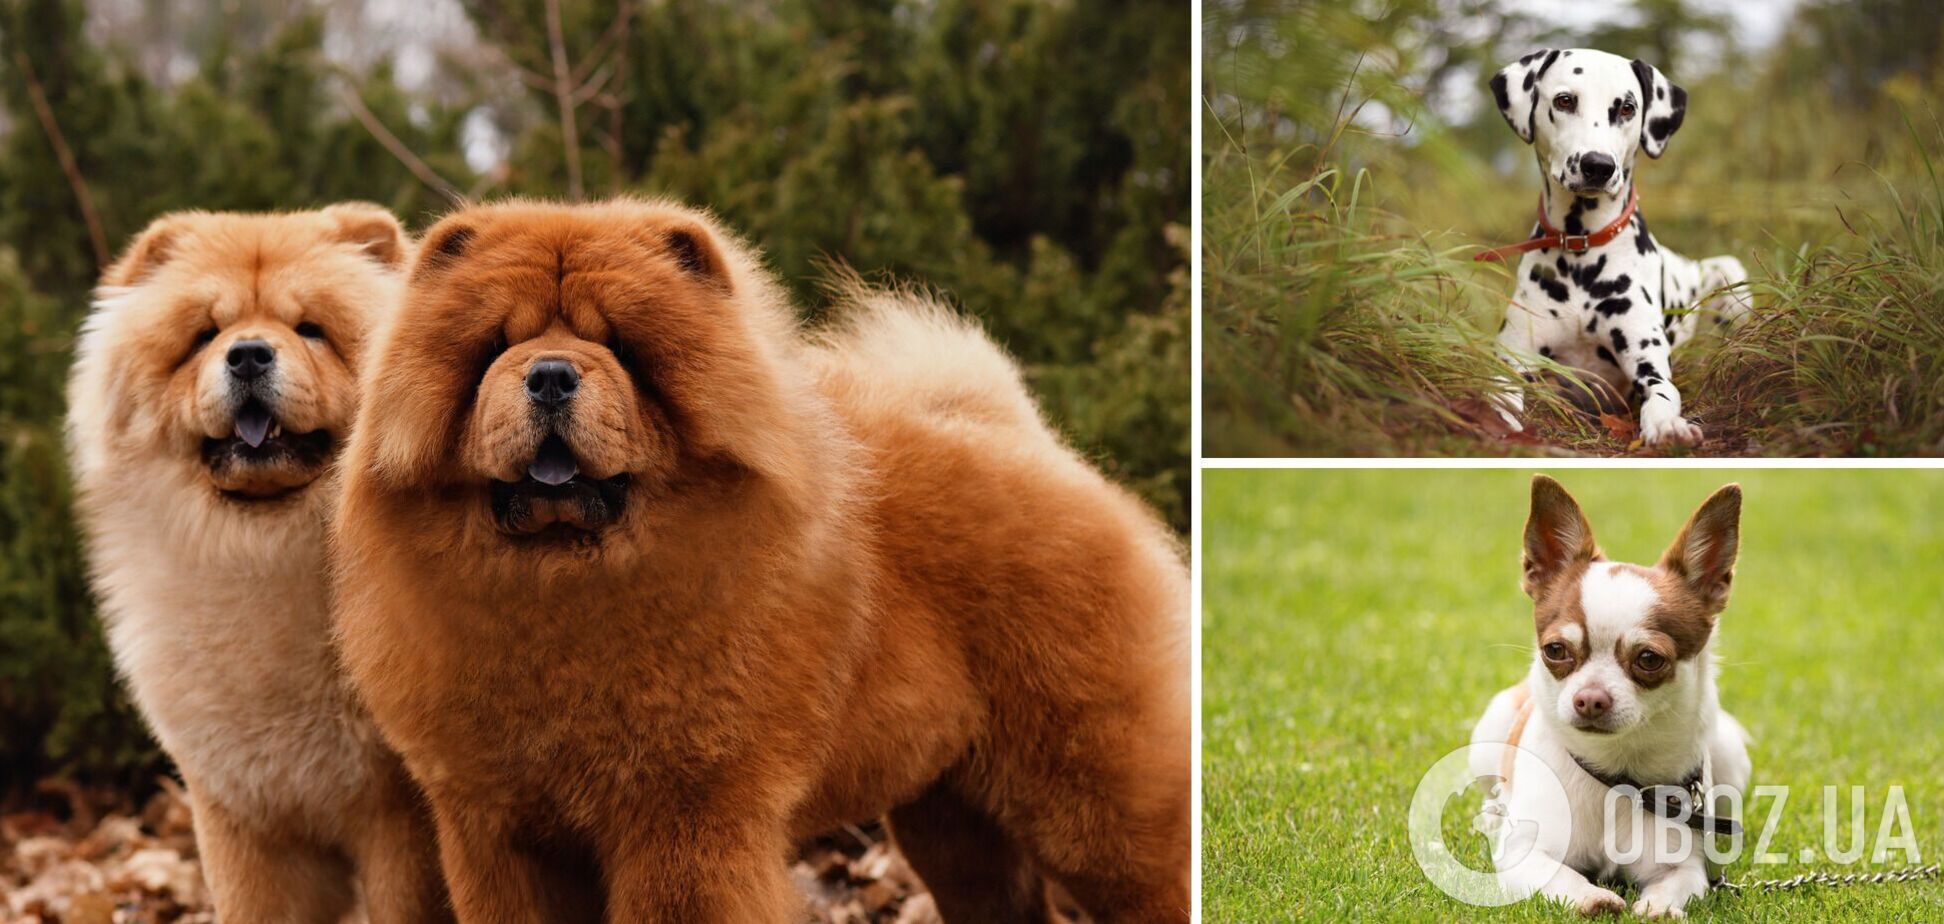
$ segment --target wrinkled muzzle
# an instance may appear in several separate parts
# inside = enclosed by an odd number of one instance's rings
[[[631,377],[609,349],[556,330],[507,350],[492,363],[484,374],[462,451],[477,475],[489,481],[489,502],[494,523],[507,535],[582,534],[597,531],[617,521],[624,511],[631,478],[654,453],[660,441],[643,417],[641,399]]]
[[[301,343],[273,331],[244,331],[230,333],[209,344],[200,358],[190,416],[201,436],[199,455],[216,489],[236,500],[264,500],[282,496],[315,482],[328,465],[336,442],[333,432],[350,413],[352,383],[348,376],[324,376]]]

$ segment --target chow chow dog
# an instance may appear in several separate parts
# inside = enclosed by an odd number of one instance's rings
[[[375,205],[345,204],[318,211],[267,215],[181,213],[158,218],[105,273],[80,337],[69,389],[69,439],[91,572],[111,647],[135,700],[186,781],[206,876],[223,920],[242,922],[337,922],[361,899],[374,922],[449,920],[431,827],[421,798],[338,672],[330,646],[326,543],[335,450],[347,436],[357,394],[355,374],[372,322],[395,303],[409,243],[395,218]]]
[[[463,921],[786,922],[802,914],[785,865],[793,842],[844,823],[883,815],[947,921],[1047,920],[1046,882],[1060,884],[1098,921],[1189,920],[1188,592],[1181,550],[1150,512],[1067,449],[1038,416],[1013,363],[972,327],[919,299],[892,294],[854,297],[842,323],[809,337],[753,252],[703,213],[665,202],[623,200],[581,207],[519,201],[460,210],[426,232],[398,312],[375,347],[344,468],[338,630],[348,673],[432,802],[448,884]]]

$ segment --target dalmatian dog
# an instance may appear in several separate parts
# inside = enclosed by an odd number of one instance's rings
[[[1515,275],[1517,287],[1498,337],[1498,353],[1513,369],[1532,380],[1538,356],[1573,369],[1597,389],[1611,389],[1607,400],[1628,396],[1639,403],[1639,429],[1647,445],[1699,444],[1702,429],[1682,416],[1682,400],[1671,376],[1670,350],[1693,337],[1702,314],[1728,325],[1747,314],[1746,270],[1732,255],[1694,261],[1659,246],[1637,206],[1635,164],[1637,151],[1658,159],[1684,119],[1687,94],[1651,65],[1592,49],[1547,50],[1529,54],[1498,72],[1489,82],[1500,112],[1522,140],[1533,145],[1544,180],[1537,223],[1529,241],[1480,254],[1478,259],[1503,259],[1508,252],[1522,253]],[[1497,409],[1516,433],[1524,406],[1523,383],[1509,378],[1496,398]]]

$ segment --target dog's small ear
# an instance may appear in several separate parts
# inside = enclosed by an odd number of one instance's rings
[[[1686,91],[1670,81],[1657,69],[1637,59],[1630,63],[1642,92],[1640,141],[1642,149],[1652,158],[1659,158],[1664,152],[1668,141],[1683,124],[1687,101]]]
[[[1523,562],[1523,588],[1528,595],[1537,598],[1546,584],[1575,565],[1596,560],[1600,554],[1590,526],[1577,503],[1558,481],[1539,473],[1532,479],[1531,510],[1525,530]]]
[[[1552,49],[1542,49],[1526,55],[1502,69],[1490,79],[1490,84],[1496,104],[1506,121],[1524,142],[1530,143],[1534,140],[1539,94],[1536,83],[1559,57],[1560,52]]]
[[[644,242],[666,254],[682,270],[698,278],[726,288],[730,286],[730,277],[727,262],[712,230],[704,223],[683,218],[657,219],[646,231]]]
[[[120,258],[104,271],[101,283],[110,286],[132,286],[151,275],[171,258],[187,230],[187,222],[178,214],[170,214],[154,219],[131,243]]]
[[[335,237],[338,241],[359,246],[368,257],[388,268],[396,268],[404,261],[408,250],[407,238],[401,224],[389,210],[375,204],[366,202],[345,202],[329,206],[323,213],[335,223]]]
[[[1739,548],[1739,524],[1742,496],[1739,484],[1729,484],[1716,491],[1695,512],[1661,559],[1660,567],[1688,585],[1711,610],[1717,611],[1726,605]]]
[[[465,255],[477,235],[477,231],[471,224],[446,219],[427,231],[418,248],[417,259],[413,272],[415,277],[434,269],[441,269],[451,265]]]

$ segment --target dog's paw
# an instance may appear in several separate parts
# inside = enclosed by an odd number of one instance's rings
[[[1695,446],[1702,442],[1703,433],[1700,427],[1679,416],[1657,417],[1650,418],[1643,416],[1641,427],[1642,438],[1648,446],[1674,445]]]
[[[1642,898],[1634,903],[1632,910],[1635,915],[1645,918],[1656,918],[1677,919],[1686,917],[1684,911],[1680,905],[1669,904],[1654,897],[1648,896]]]
[[[1580,897],[1576,904],[1577,910],[1581,915],[1590,917],[1608,914],[1621,914],[1627,910],[1627,904],[1620,896],[1608,889],[1594,887]]]

